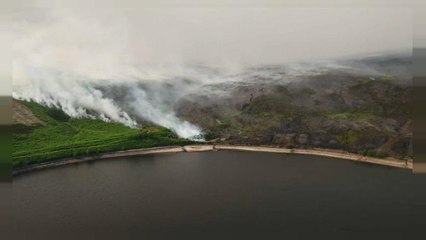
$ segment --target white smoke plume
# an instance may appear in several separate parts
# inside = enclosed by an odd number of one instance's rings
[[[61,12],[60,16],[49,16],[49,23],[35,24],[24,22],[19,23],[23,31],[14,46],[15,56],[13,64],[13,76],[14,82],[13,97],[20,99],[32,100],[50,106],[62,108],[66,113],[75,118],[86,117],[98,117],[104,120],[120,122],[130,127],[138,127],[137,120],[149,121],[174,130],[180,137],[191,138],[201,135],[201,130],[192,124],[177,118],[172,110],[173,102],[182,94],[191,89],[187,86],[175,90],[176,94],[172,96],[162,88],[162,83],[176,77],[181,73],[180,69],[162,69],[148,68],[135,65],[136,61],[132,63],[125,57],[131,57],[128,51],[122,49],[126,38],[126,26],[122,24],[111,26],[106,30],[95,21],[73,17]],[[105,91],[118,85],[125,89],[124,96],[117,96],[113,99],[114,92],[108,91],[113,95],[105,95]],[[138,84],[151,82],[161,84],[154,92],[146,93],[147,89]]]
[[[33,100],[40,103],[61,108],[72,117],[96,117],[108,121],[120,122],[131,127],[137,127],[141,120],[152,122],[174,130],[180,137],[191,138],[202,133],[200,128],[177,117],[172,106],[183,97],[191,93],[207,91],[203,86],[214,83],[241,81],[245,78],[244,74],[237,74],[247,67],[265,64],[279,64],[302,60],[334,57],[342,55],[407,47],[411,42],[411,33],[405,28],[411,24],[409,11],[383,10],[310,10],[240,9],[146,8],[132,9],[88,7],[82,3],[76,8],[46,7],[23,9],[12,16],[11,26],[15,41],[13,45],[13,94],[15,98]]]

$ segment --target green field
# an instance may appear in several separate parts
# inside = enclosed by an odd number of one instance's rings
[[[105,122],[100,120],[90,119],[75,119],[69,118],[63,111],[56,109],[48,108],[32,102],[20,102],[30,108],[34,115],[47,124],[47,126],[40,126],[32,128],[17,127],[12,139],[12,152],[13,168],[20,168],[29,165],[69,157],[73,157],[84,156],[108,152],[122,150],[169,145],[183,145],[191,142],[190,140],[177,138],[173,132],[165,128],[152,125],[146,125],[141,129],[133,129],[118,123]]]

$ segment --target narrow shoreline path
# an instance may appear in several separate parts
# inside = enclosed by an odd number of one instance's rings
[[[254,146],[224,145],[188,145],[184,146],[168,146],[148,148],[136,149],[106,153],[97,155],[74,158],[66,158],[38,164],[31,165],[26,167],[14,170],[13,176],[36,170],[72,164],[89,161],[114,158],[120,157],[137,156],[152,154],[179,153],[182,152],[195,152],[218,151],[241,151],[264,152],[274,153],[297,154],[320,156],[354,161],[359,162],[369,163],[393,167],[411,169],[413,168],[412,160],[403,160],[392,158],[386,158],[382,159],[369,157],[337,150],[323,149],[291,149],[274,147]]]

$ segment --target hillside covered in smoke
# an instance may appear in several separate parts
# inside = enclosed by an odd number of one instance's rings
[[[99,119],[107,122],[120,123],[131,129],[141,129],[152,124],[169,129],[181,138],[243,144],[270,145],[289,147],[314,147],[335,148],[375,155],[409,156],[411,143],[410,53],[404,50],[412,48],[411,11],[396,9],[353,9],[209,8],[120,8],[102,3],[104,7],[88,8],[83,4],[68,8],[63,5],[41,5],[14,11],[7,19],[10,26],[4,34],[13,40],[13,98],[32,101],[48,107],[61,110],[72,119]]]
[[[411,58],[406,54],[388,54],[348,60],[321,61],[282,65],[265,65],[232,71],[198,66],[189,66],[171,74],[163,75],[147,74],[145,78],[130,78],[117,81],[110,79],[84,79],[84,81],[60,82],[61,74],[54,82],[40,81],[31,88],[17,89],[14,94],[16,98],[30,100],[52,107],[60,108],[72,118],[97,118],[106,121],[118,122],[133,128],[143,128],[145,123],[154,124],[169,128],[181,137],[197,140],[206,140],[231,144],[272,145],[290,148],[296,147],[307,148],[315,147],[341,149],[379,157],[387,156],[406,157],[412,155],[411,144],[411,77],[410,72]]]
[[[382,157],[390,155],[398,157],[412,156],[411,127],[411,99],[410,57],[392,55],[372,57],[344,62],[350,65],[321,65],[313,69],[291,73],[281,66],[271,66],[254,69],[244,77],[245,81],[222,84],[214,84],[206,86],[198,93],[193,93],[177,103],[175,107],[178,116],[201,127],[207,139],[234,144],[267,145],[308,148],[315,147],[346,150],[378,157]],[[212,89],[209,95],[207,89]]]

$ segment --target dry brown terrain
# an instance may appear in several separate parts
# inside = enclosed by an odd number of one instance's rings
[[[35,115],[31,112],[32,111],[22,104],[16,101],[12,101],[12,115],[13,123],[16,124],[20,124],[26,126],[33,126],[40,125],[45,126],[46,124],[35,116],[33,116]]]

